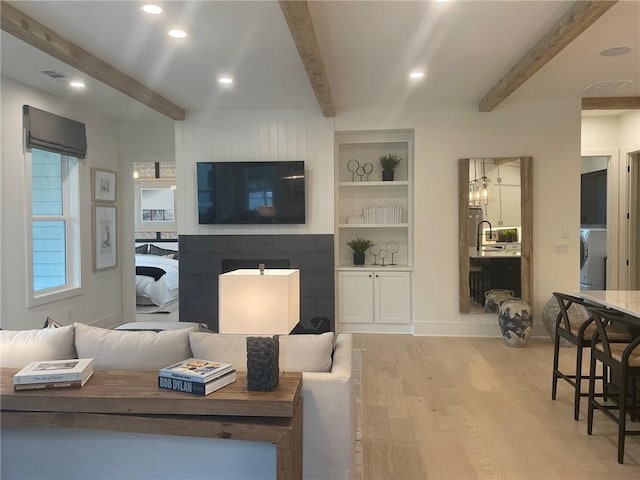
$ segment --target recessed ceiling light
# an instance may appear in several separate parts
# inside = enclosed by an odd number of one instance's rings
[[[611,57],[624,55],[629,53],[632,50],[628,47],[616,47],[608,49],[607,49],[600,52],[600,55],[604,57]]]
[[[85,88],[85,83],[81,80],[74,80],[69,82],[69,85],[74,88],[80,89]]]
[[[150,14],[156,15],[162,13],[162,8],[156,5],[151,4],[147,4],[142,7],[142,10],[147,13]]]
[[[225,75],[226,76],[221,76],[218,78],[218,82],[222,84],[228,85],[233,83],[233,78]]]
[[[409,77],[413,79],[420,79],[424,77],[424,72],[420,71],[414,71],[409,74]]]
[[[168,32],[169,37],[170,36],[176,38],[184,38],[188,35],[187,34],[185,31],[178,29],[173,29]]]

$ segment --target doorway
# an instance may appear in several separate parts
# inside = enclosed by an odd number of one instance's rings
[[[626,235],[627,241],[628,284],[630,290],[640,290],[640,153],[639,151],[628,154],[628,166],[627,170],[628,180],[628,206],[627,233]]]
[[[607,286],[607,261],[608,257],[607,232],[608,186],[610,156],[581,156],[580,223],[580,290],[605,290]]]

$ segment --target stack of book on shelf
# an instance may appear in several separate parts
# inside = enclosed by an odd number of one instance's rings
[[[364,219],[364,223],[381,224],[397,224],[402,223],[403,213],[403,208],[400,206],[371,206],[363,208]]]
[[[347,219],[347,224],[363,224],[364,222],[364,216],[348,216]]]
[[[192,358],[190,358],[164,368],[160,370],[158,381],[158,386],[161,388],[204,396],[236,381],[236,373],[231,364]]]
[[[45,389],[66,388],[78,388],[84,385],[92,375],[94,370],[94,362],[93,358],[86,358],[82,359],[75,359],[32,362],[13,376],[14,391],[19,391]]]

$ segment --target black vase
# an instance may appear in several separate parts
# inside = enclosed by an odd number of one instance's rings
[[[365,253],[353,253],[353,261],[354,265],[364,265],[365,261]]]
[[[382,177],[383,181],[393,181],[394,179],[394,170],[383,170],[382,173]]]
[[[250,336],[246,338],[247,354],[247,390],[252,391],[274,391],[279,382],[279,337],[276,335],[272,337],[252,337]]]

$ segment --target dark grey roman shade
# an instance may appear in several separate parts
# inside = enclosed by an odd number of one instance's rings
[[[26,146],[53,152],[60,153],[80,158],[85,158],[87,147],[85,124],[56,115],[27,105],[23,105],[23,119],[26,132]]]

